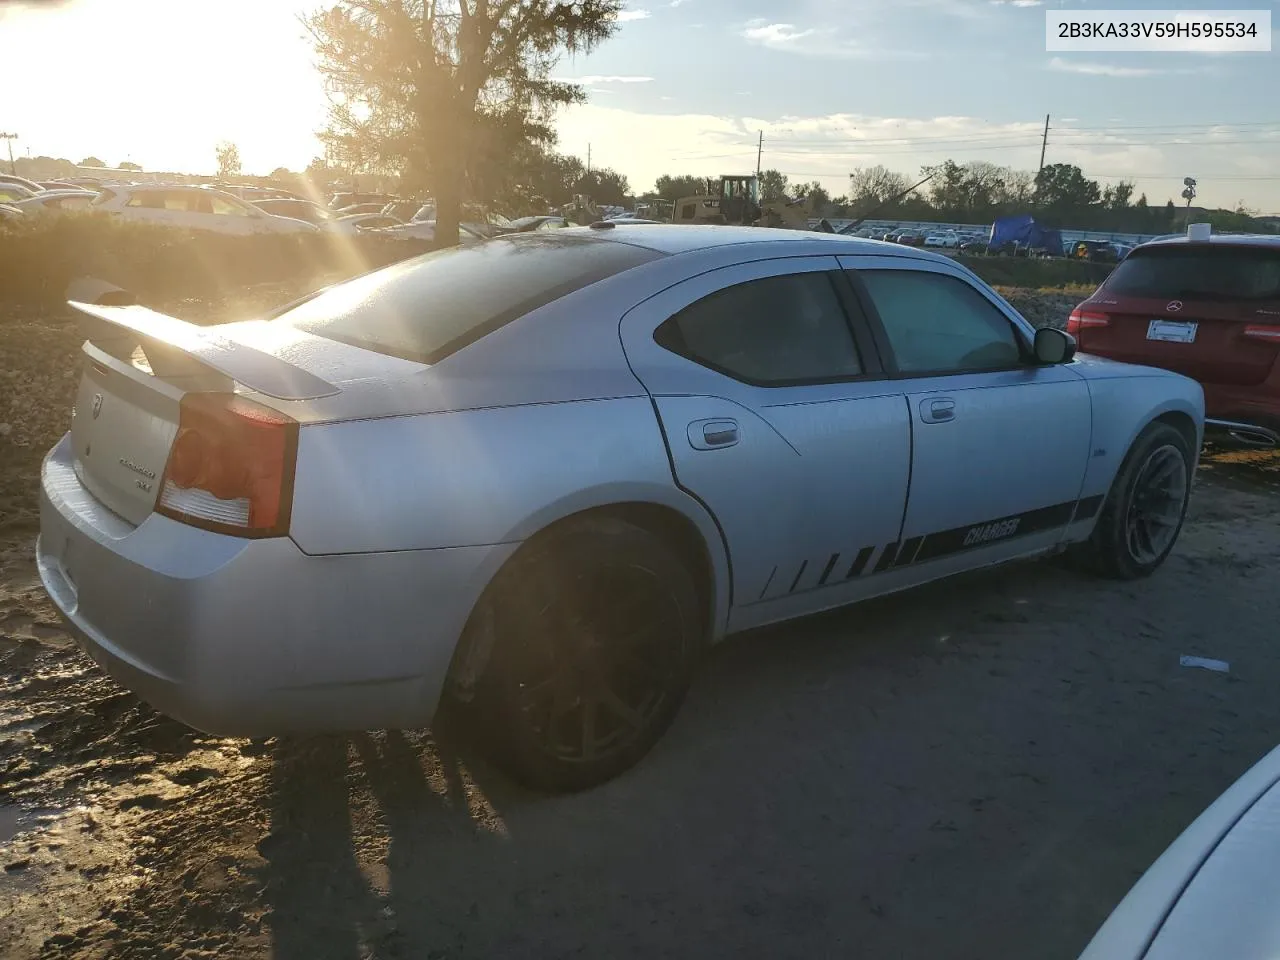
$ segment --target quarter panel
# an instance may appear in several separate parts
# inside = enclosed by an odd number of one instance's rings
[[[652,407],[646,397],[481,409],[308,426],[300,433],[291,536],[310,554],[437,548],[506,542],[529,535],[529,520],[552,504],[578,497],[585,491],[623,484],[672,488],[670,468]]]
[[[1082,497],[1106,495],[1127,452],[1138,435],[1150,422],[1167,413],[1176,412],[1190,416],[1197,428],[1198,438],[1193,454],[1198,458],[1203,431],[1204,409],[1203,390],[1198,383],[1185,377],[1133,367],[1128,368],[1130,376],[1119,376],[1118,365],[1109,364],[1101,368],[1106,374],[1100,377],[1089,376],[1089,365],[1082,367],[1091,396],[1093,429],[1092,451],[1081,492]]]

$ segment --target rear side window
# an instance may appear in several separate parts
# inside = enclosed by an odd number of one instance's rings
[[[655,340],[665,348],[736,379],[761,386],[839,380],[859,375],[864,371],[845,313],[826,272],[808,272],[753,280],[732,286],[701,299],[663,323],[655,332]]]
[[[529,233],[433,252],[331,287],[278,316],[277,320],[322,337],[419,362],[434,363],[529,312],[591,284],[663,256],[646,248],[579,235]]]
[[[1116,295],[1159,299],[1280,301],[1280,250],[1221,245],[1188,245],[1136,249],[1113,272],[1104,285],[1106,292]]]

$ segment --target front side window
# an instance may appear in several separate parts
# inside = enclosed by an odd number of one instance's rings
[[[1007,368],[1019,365],[1024,358],[1011,322],[989,301],[964,280],[940,274],[914,270],[867,270],[858,272],[878,312],[900,372],[958,373]]]
[[[762,385],[832,381],[855,377],[864,371],[843,307],[826,272],[811,272],[758,279],[728,287],[699,300],[663,323],[655,333],[655,340],[665,348],[736,379]]]

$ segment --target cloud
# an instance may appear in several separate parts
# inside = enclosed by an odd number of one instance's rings
[[[861,43],[845,35],[836,27],[814,27],[802,28],[789,22],[773,22],[759,18],[746,22],[739,34],[748,43],[779,51],[820,57],[846,59],[921,59],[925,54],[915,51],[897,50],[878,43]]]
[[[757,19],[748,22],[742,32],[742,37],[749,42],[775,49],[794,49],[798,41],[816,34],[814,29],[801,30],[789,23],[769,23],[763,20]]]
[[[1020,8],[1036,7],[1043,4],[1043,0],[988,0],[992,5],[997,6],[1007,5]]]
[[[667,5],[671,8],[677,8],[681,6],[689,0],[671,0]]]
[[[595,85],[607,83],[620,83],[627,84],[652,82],[654,78],[649,76],[629,75],[588,75],[580,77],[557,78],[558,82],[571,83],[587,85]]]
[[[1058,57],[1053,57],[1048,64],[1048,69],[1059,72],[1073,73],[1094,76],[1121,77],[1143,77],[1155,75],[1166,71],[1149,68],[1127,67],[1095,62],[1079,61],[1073,61]]]
[[[624,10],[618,13],[616,18],[617,22],[622,23],[642,20],[651,18],[651,12],[646,9],[637,9],[633,10]]]

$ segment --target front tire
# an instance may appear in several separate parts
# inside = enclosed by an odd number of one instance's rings
[[[1146,577],[1159,568],[1172,550],[1183,524],[1189,502],[1194,458],[1190,444],[1180,431],[1165,422],[1154,422],[1146,427],[1134,442],[1117,474],[1090,539],[1074,549],[1075,557],[1088,571],[1111,579],[1130,580]]]
[[[472,712],[495,762],[516,780],[535,788],[556,791],[580,791],[611,779],[637,763],[666,731],[679,710],[704,642],[705,626],[694,578],[678,554],[654,532],[613,517],[585,517],[552,529],[528,544],[499,575],[483,601],[493,629],[492,647],[477,686]]]

